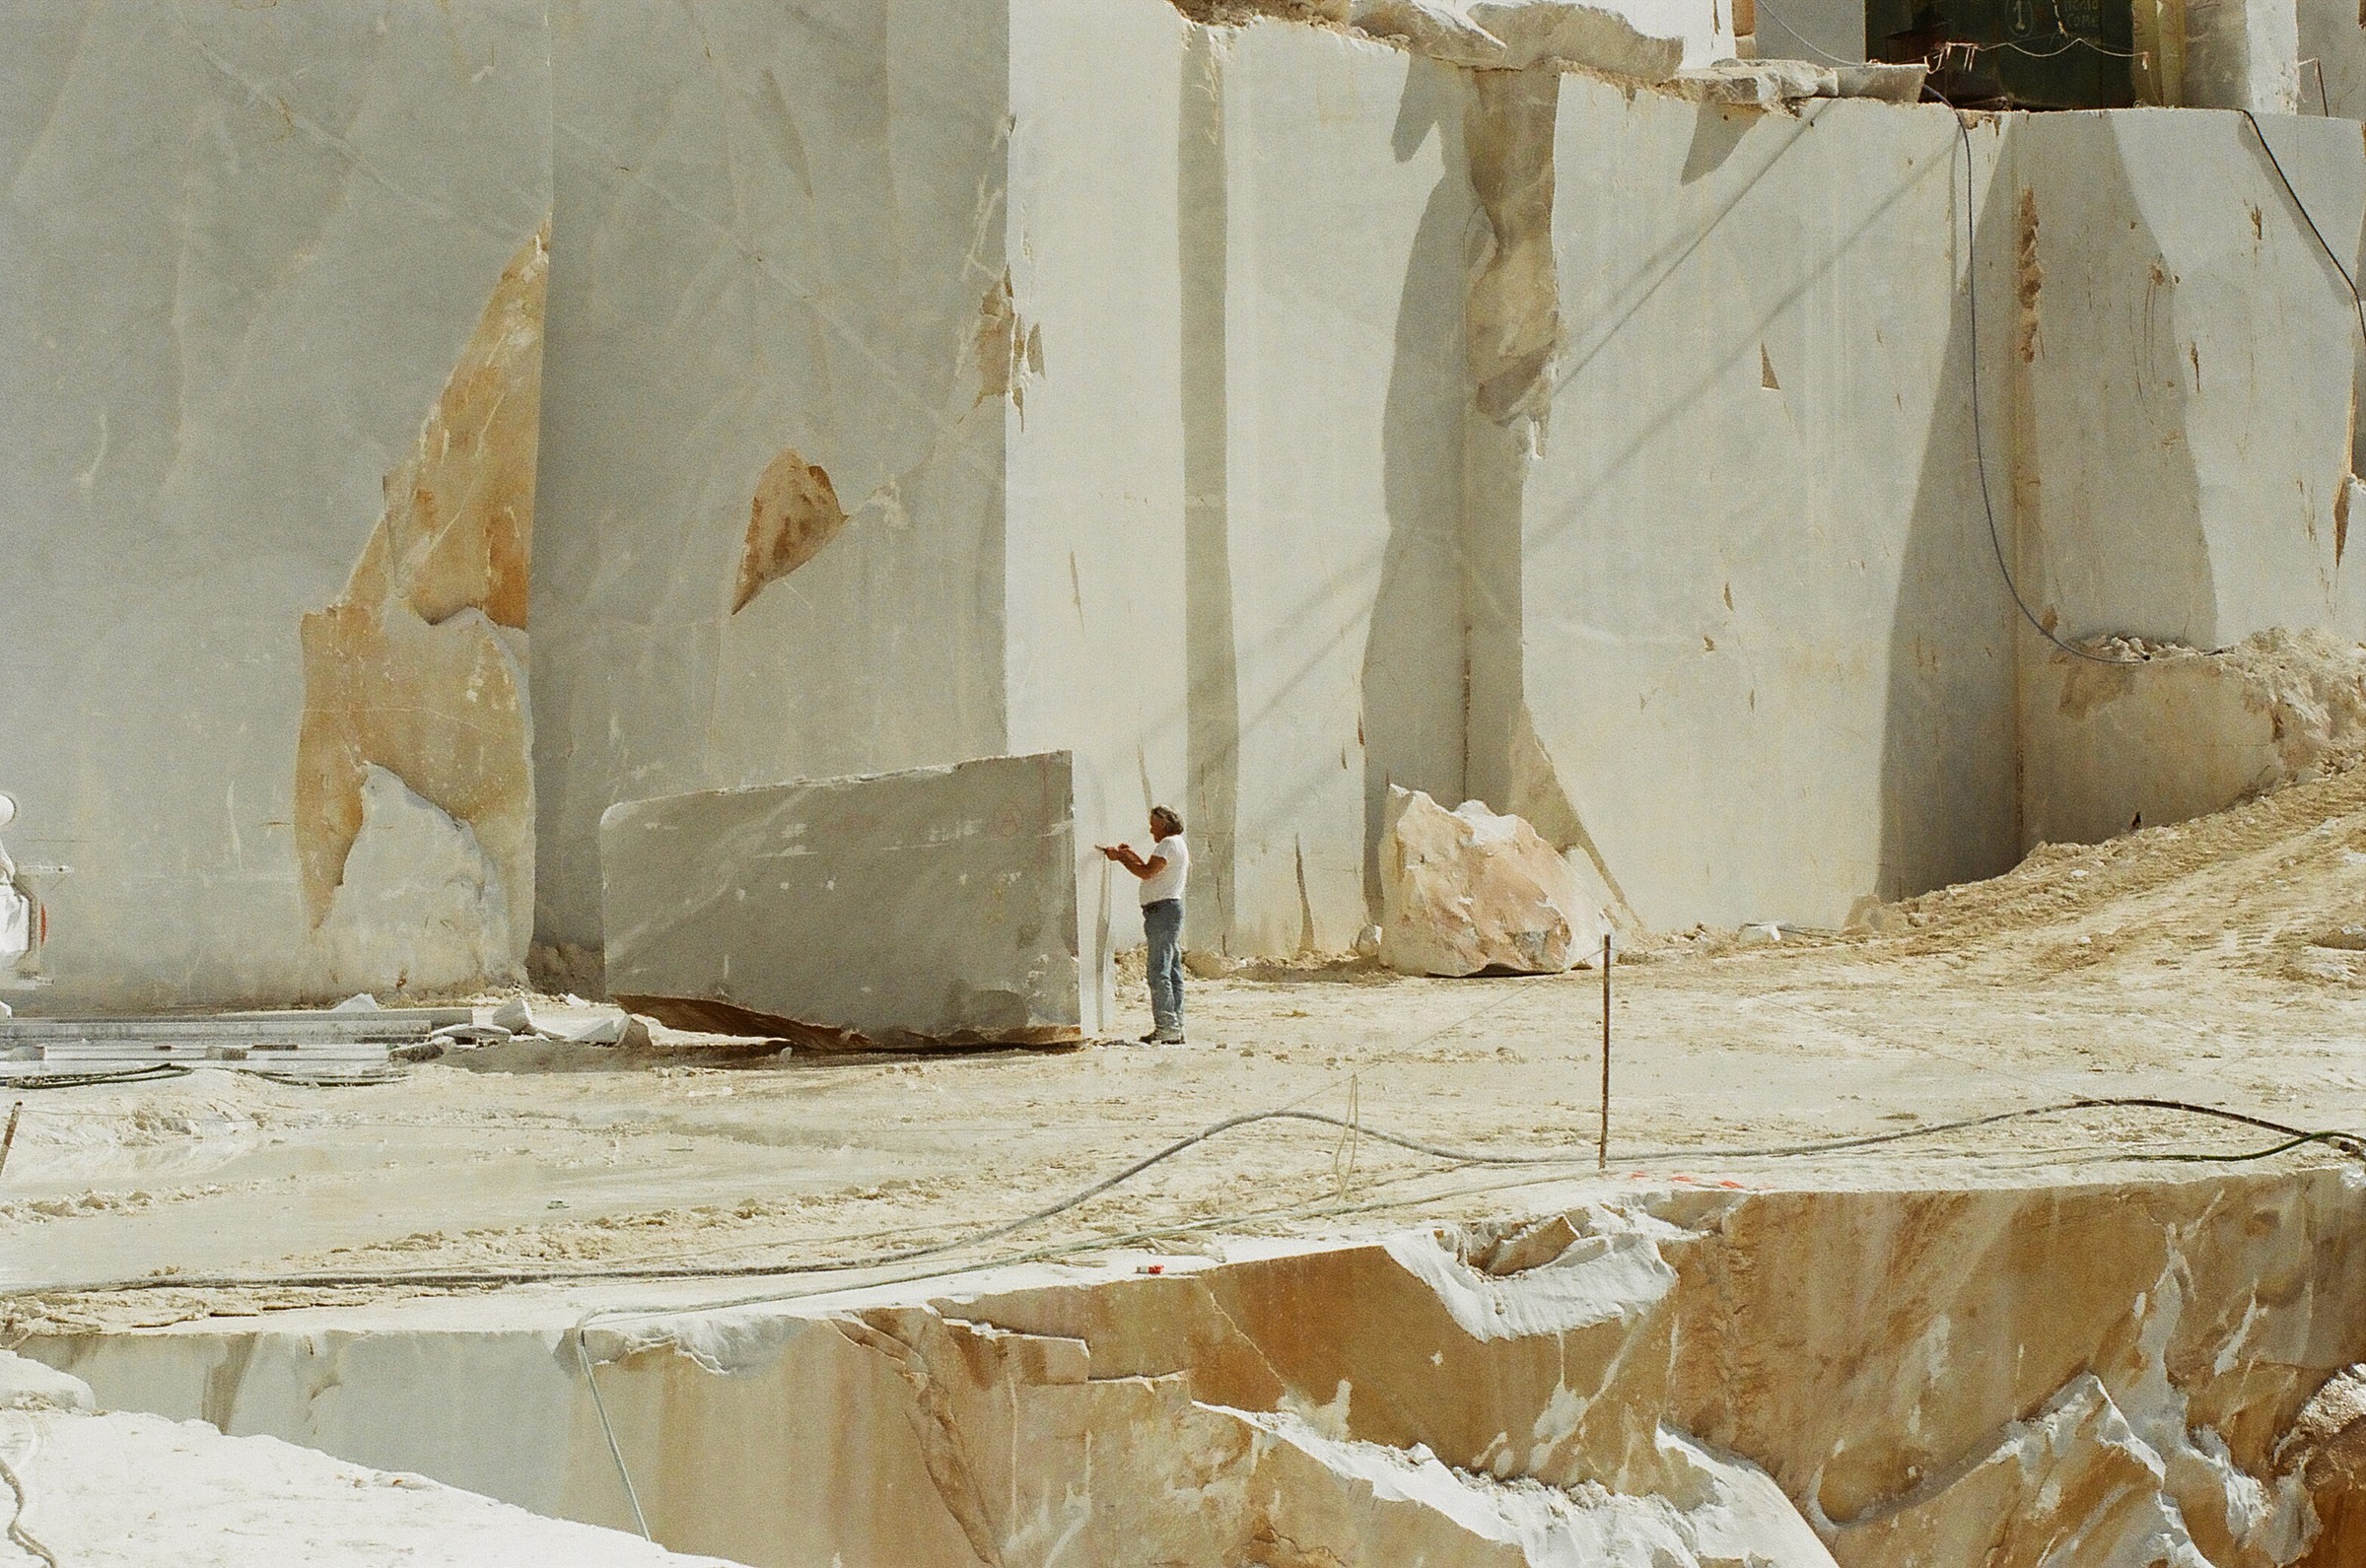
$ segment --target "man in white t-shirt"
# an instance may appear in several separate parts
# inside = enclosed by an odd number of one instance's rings
[[[1184,1045],[1181,941],[1184,891],[1191,859],[1181,817],[1168,806],[1154,806],[1148,818],[1153,844],[1147,858],[1128,846],[1098,846],[1101,852],[1136,875],[1141,880],[1140,897],[1148,946],[1148,976],[1154,1025],[1143,1044]]]

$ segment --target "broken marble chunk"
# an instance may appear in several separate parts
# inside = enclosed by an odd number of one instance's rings
[[[1081,1037],[1071,756],[1064,752],[987,759],[932,769],[677,795],[611,806],[600,823],[608,989],[617,1003],[676,1028],[786,1039],[817,1050],[1064,1044]]]
[[[1861,64],[1840,63],[1834,66],[1839,96],[1845,98],[1864,98],[1899,103],[1920,102],[1928,69],[1924,64],[1899,64],[1883,62],[1866,62]]]
[[[765,469],[756,487],[731,607],[733,615],[753,601],[764,587],[807,563],[844,528],[847,518],[828,475],[820,466],[807,463],[795,449],[784,448]]]
[[[2274,1460],[2280,1472],[2301,1472],[2311,1489],[2321,1491],[2336,1484],[2366,1491],[2366,1366],[2352,1364],[2330,1377],[2308,1400],[2278,1444]]]
[[[526,997],[522,994],[510,997],[497,1006],[489,1016],[489,1021],[493,1026],[509,1031],[512,1035],[541,1033],[540,1029],[533,1017]]]
[[[1617,10],[1566,0],[1349,0],[1344,21],[1357,32],[1393,41],[1441,62],[1482,70],[1511,70],[1567,65],[1644,82],[1662,82],[1673,76],[1684,59],[1684,37],[1656,35]]]
[[[1671,91],[1693,102],[1773,108],[1800,101],[1841,96],[1840,78],[1833,67],[1809,62],[1789,60],[1724,61],[1679,73],[1668,85]]]
[[[1352,0],[1349,23],[1358,32],[1401,43],[1413,51],[1449,64],[1484,69],[1504,67],[1510,52],[1502,40],[1442,0]]]
[[[1501,65],[1515,70],[1535,65],[1566,65],[1643,82],[1664,82],[1674,76],[1684,61],[1684,38],[1645,33],[1632,18],[1607,8],[1562,0],[1474,0],[1461,8],[1469,20],[1504,42],[1507,53]]]
[[[1384,912],[1379,953],[1389,967],[1411,975],[1465,976],[1491,970],[1529,973],[1560,973],[1596,949],[1606,928],[1601,912],[1583,901],[1579,881],[1563,857],[1522,818],[1493,813],[1475,800],[1448,812],[1425,792],[1391,788],[1382,869]]]

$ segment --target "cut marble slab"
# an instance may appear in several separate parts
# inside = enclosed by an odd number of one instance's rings
[[[1054,752],[885,774],[688,793],[615,804],[601,817],[600,839],[608,985],[617,1003],[679,1028],[773,1035],[821,1050],[1065,1044],[1081,1038],[1071,754]]]

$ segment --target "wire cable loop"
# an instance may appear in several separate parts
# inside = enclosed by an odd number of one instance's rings
[[[1965,252],[1971,420],[1980,494],[1994,558],[2008,592],[2025,621],[2053,647],[2077,658],[2104,665],[2127,665],[2144,662],[2143,658],[2105,656],[2080,648],[2062,639],[2035,613],[2022,593],[2006,558],[1992,501],[1985,454],[1981,387],[1981,359],[1978,305],[1979,285],[1976,269],[1976,165],[1966,113],[1957,110],[1956,120],[1965,160]]]
[[[117,1294],[162,1290],[304,1288],[513,1286],[545,1283],[757,1278],[852,1272],[923,1261],[1001,1241],[1079,1206],[1200,1145],[1243,1127],[1276,1121],[1319,1125],[1455,1165],[1499,1168],[1591,1167],[1594,1150],[1501,1151],[1457,1148],[1388,1131],[1364,1122],[1299,1108],[1241,1113],[1175,1139],[1098,1182],[1011,1220],[925,1245],[853,1256],[734,1264],[631,1265],[567,1269],[497,1268],[288,1273],[269,1275],[154,1275],[86,1284],[20,1287],[0,1293],[0,1297]],[[2103,1109],[2156,1109],[2283,1133],[2291,1141],[2232,1159],[2257,1160],[2308,1143],[2322,1143],[2366,1163],[2366,1138],[2342,1131],[2305,1128],[2240,1112],[2156,1097],[2077,1098],[1881,1133],[1799,1144],[1716,1149],[1657,1149],[1621,1153],[1621,1161],[1700,1161],[1802,1158],[1878,1147],[2025,1119]],[[992,1259],[964,1266],[993,1266]]]

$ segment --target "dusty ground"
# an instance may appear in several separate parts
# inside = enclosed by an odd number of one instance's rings
[[[149,1322],[281,1304],[404,1294],[422,1287],[393,1281],[331,1289],[289,1273],[812,1264],[943,1240],[1030,1212],[1207,1124],[1246,1112],[1295,1106],[1461,1149],[1565,1154],[1571,1164],[1523,1170],[1456,1164],[1308,1124],[1263,1123],[1211,1139],[1077,1209],[953,1258],[1001,1257],[1156,1230],[1156,1245],[1189,1249],[1195,1231],[1288,1232],[1519,1211],[1544,1201],[1544,1181],[1589,1183],[1598,1105],[1599,976],[1425,982],[1344,965],[1198,984],[1191,991],[1191,1048],[1091,1047],[1077,1053],[505,1073],[432,1063],[383,1087],[313,1090],[202,1073],[165,1084],[27,1093],[24,1124],[0,1183],[0,1286],[11,1325]],[[1716,1152],[1877,1133],[2079,1097],[2137,1094],[2207,1102],[2309,1127],[2366,1129],[2366,952],[2338,946],[2349,922],[2366,950],[2366,773],[2299,786],[2194,825],[2150,830],[2097,849],[2044,850],[2013,874],[1880,912],[1882,930],[1747,943],[1731,935],[1661,939],[1616,969],[1612,1181],[1687,1179],[1756,1186],[1988,1182],[2194,1174],[2176,1157],[2257,1150],[2272,1136],[2154,1111],[2084,1111],[1801,1159]],[[251,1282],[124,1294],[73,1288],[162,1270]],[[615,1056],[580,1049],[542,1056],[605,1064]],[[2318,1146],[2279,1159],[2337,1158]]]

